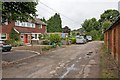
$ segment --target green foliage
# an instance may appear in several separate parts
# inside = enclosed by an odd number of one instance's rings
[[[93,30],[99,30],[101,28],[99,22],[94,18],[90,19],[87,20],[87,18],[82,25],[82,26],[85,30],[85,31],[89,32]]]
[[[110,9],[111,10],[106,10],[105,12],[100,15],[100,17],[99,21],[102,27],[102,28],[104,31],[109,28],[112,23],[115,22],[118,17],[119,15],[120,17],[120,15],[119,11]]]
[[[42,34],[39,34],[39,38],[38,36],[39,40],[42,39]]]
[[[100,19],[98,21],[94,18],[90,19],[86,19],[82,25],[82,26],[86,32],[87,35],[91,35],[92,36],[94,40],[103,40],[104,34],[103,36],[103,31],[104,31],[109,28],[112,23],[117,19],[120,14],[117,10],[106,10],[102,15],[101,13]]]
[[[43,34],[43,39],[48,39],[49,37],[47,34]]]
[[[9,39],[11,40],[7,40],[4,42],[8,44],[12,44],[16,41],[13,39]]]
[[[10,44],[14,47],[19,46],[23,46],[24,44],[24,43],[20,41],[16,41],[13,39],[9,39],[11,40],[7,40],[6,43],[9,44]]]
[[[44,17],[40,19],[42,21],[46,23],[47,23],[46,19]]]
[[[50,18],[47,22],[47,32],[62,32],[62,22],[59,14],[56,13],[55,15]]]
[[[101,32],[100,32],[96,30],[93,30],[89,32],[88,31],[87,35],[91,35],[94,41],[95,40],[101,40],[102,39],[101,35],[102,36]]]
[[[16,31],[12,28],[10,35],[10,39],[11,39],[15,41],[19,41],[20,40],[19,35]]]
[[[100,15],[100,20],[101,22],[108,21],[112,22],[112,23],[117,19],[120,14],[119,11],[110,9],[108,11],[107,9],[104,13]]]
[[[62,39],[60,35],[56,34],[51,34],[49,38],[50,42],[53,43],[59,43],[61,40]]]
[[[108,21],[104,21],[102,24],[102,26],[104,31],[108,29],[112,23],[113,22]]]
[[[93,40],[102,40],[103,38],[102,31],[102,27],[99,22],[100,21],[98,21],[94,18],[86,20],[85,21],[82,25],[83,29],[84,28],[86,36],[87,35],[89,35],[93,37]]]
[[[6,19],[10,22],[11,21],[21,20],[19,21],[28,21],[28,18],[33,20],[33,16],[36,16],[36,10],[37,12],[36,7],[36,5],[39,3],[35,2],[3,2],[2,5],[3,3],[2,8],[2,18],[4,19],[3,23]]]
[[[70,41],[71,39],[71,43],[74,44],[76,43],[76,38],[69,38]]]

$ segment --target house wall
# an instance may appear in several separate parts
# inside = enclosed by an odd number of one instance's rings
[[[35,28],[24,27],[20,26],[15,26],[15,22],[12,22],[7,25],[2,25],[2,33],[6,33],[7,40],[10,39],[9,35],[11,32],[12,28],[14,28],[14,27],[22,29],[23,32],[25,31],[32,31],[30,32],[33,33],[38,33],[36,34],[41,33],[43,34],[46,33],[46,25],[42,25],[42,26],[43,27],[39,28],[40,25],[37,25],[36,23]],[[30,39],[29,43],[31,43],[31,40],[33,39]],[[26,33],[22,33],[25,34],[26,34]],[[24,34],[24,36],[25,36],[25,35]],[[31,35],[30,36],[31,38]],[[24,42],[25,42],[25,41],[24,40]],[[24,30],[24,31],[23,31],[23,30]]]
[[[12,29],[15,25],[14,26],[14,22],[12,22],[7,25],[2,25],[2,33],[6,33],[7,40],[10,39],[9,35]]]

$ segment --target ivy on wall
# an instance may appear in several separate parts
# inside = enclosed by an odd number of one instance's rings
[[[10,35],[10,39],[17,41],[21,40],[20,39],[19,34],[12,28]]]

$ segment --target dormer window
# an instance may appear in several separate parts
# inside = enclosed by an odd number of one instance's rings
[[[16,21],[15,24],[15,26],[27,27],[31,28],[35,28],[35,24],[33,23],[28,22],[24,22]]]

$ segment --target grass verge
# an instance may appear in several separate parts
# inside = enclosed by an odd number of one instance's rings
[[[103,44],[101,48],[100,61],[100,66],[101,70],[100,68],[100,74],[101,78],[116,78],[120,77],[118,75],[118,66],[115,61],[115,60],[112,56],[108,51],[105,45]],[[115,80],[116,80],[117,79],[115,79]]]

